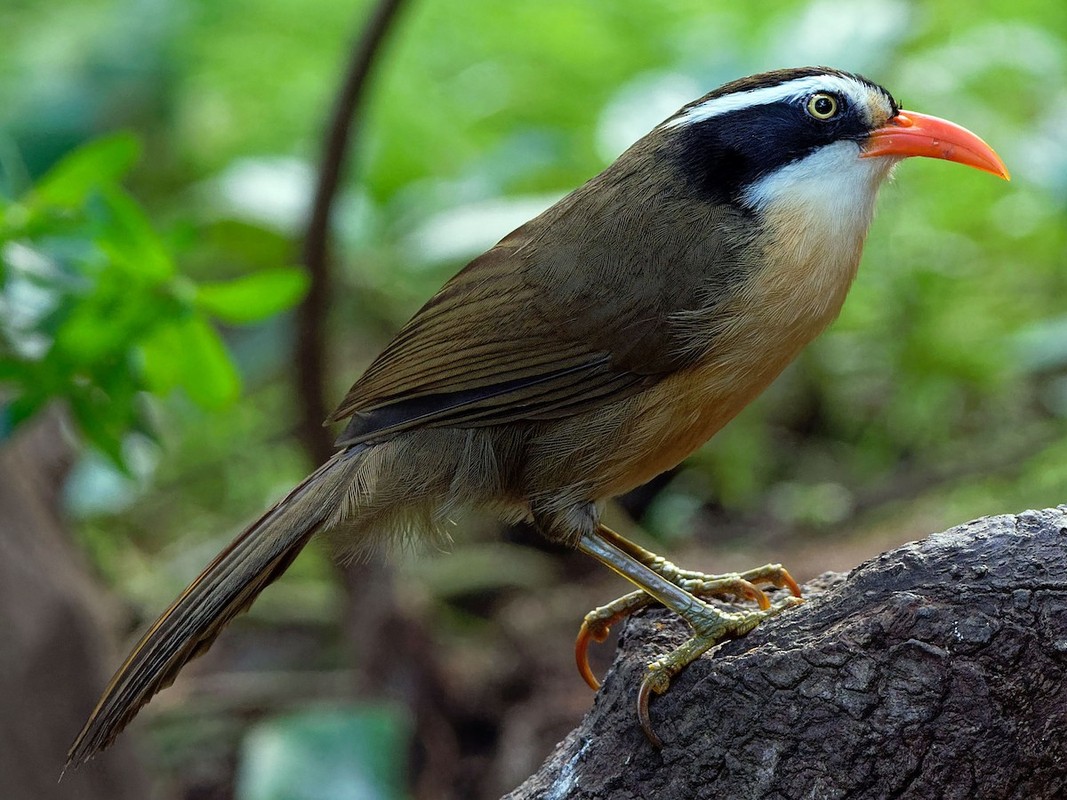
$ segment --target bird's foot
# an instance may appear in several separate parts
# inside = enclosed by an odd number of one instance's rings
[[[803,602],[797,589],[795,594],[775,604],[757,611],[738,613],[726,612],[705,603],[693,609],[687,620],[694,627],[694,635],[673,651],[650,663],[638,694],[637,711],[642,730],[655,748],[662,748],[662,742],[652,727],[649,710],[649,703],[652,695],[666,693],[672,679],[709,649],[727,640],[741,637],[749,633],[761,622]]]
[[[763,612],[773,610],[770,601],[760,585],[789,589],[796,599],[801,595],[799,585],[780,564],[769,564],[740,573],[716,575],[681,569],[660,556],[655,556],[644,563],[657,573],[695,597],[703,598],[712,597],[755,601]],[[604,642],[612,626],[655,601],[649,594],[639,590],[625,595],[606,605],[594,609],[585,616],[575,643],[575,654],[578,670],[588,685],[596,691],[601,684],[592,671],[588,661],[588,649],[590,642]],[[695,626],[694,620],[688,621]]]
[[[642,728],[652,744],[657,747],[662,744],[652,729],[649,716],[649,702],[652,694],[661,694],[667,690],[673,677],[710,648],[726,640],[747,634],[762,621],[800,603],[800,587],[781,565],[766,565],[746,572],[723,575],[708,575],[681,569],[600,524],[594,532],[582,534],[577,545],[580,549],[634,583],[641,589],[592,612],[585,618],[576,643],[576,658],[579,670],[591,687],[600,686],[587,664],[588,642],[604,640],[613,624],[655,600],[681,616],[693,628],[693,636],[675,650],[650,664],[638,696],[638,713]],[[755,600],[761,607],[759,611],[731,612],[720,609],[700,598],[725,596]],[[793,596],[772,605],[759,584],[789,589]]]

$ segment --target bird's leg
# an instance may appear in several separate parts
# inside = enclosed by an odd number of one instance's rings
[[[597,530],[599,536],[670,581],[699,595],[708,596],[734,595],[756,600],[762,609],[769,607],[769,601],[761,591],[752,592],[758,584],[769,585],[778,588],[787,588],[798,598],[801,594],[800,587],[785,568],[780,564],[769,564],[740,573],[714,575],[701,572],[681,569],[669,561],[637,545],[606,526],[600,525]],[[737,586],[738,592],[730,588],[731,582]]]
[[[584,618],[575,643],[576,664],[582,677],[594,691],[600,688],[600,681],[593,673],[588,661],[588,647],[591,642],[604,642],[614,625],[639,610],[655,602],[654,598],[642,589],[622,596],[604,606],[593,609]],[[752,570],[748,573],[713,576],[700,573],[686,573],[701,576],[699,580],[692,578],[672,580],[671,574],[664,575],[658,569],[650,568],[698,598],[728,596],[732,598],[742,597],[756,601],[762,610],[770,608],[770,601],[748,576],[761,570]]]
[[[704,652],[725,640],[747,634],[761,621],[799,603],[799,586],[780,565],[769,565],[745,572],[716,576],[684,570],[630,542],[601,524],[593,533],[583,535],[577,547],[640,587],[641,591],[628,594],[590,613],[584,621],[576,643],[576,658],[580,671],[587,682],[596,689],[599,684],[589,668],[586,653],[589,640],[602,641],[614,623],[655,600],[683,617],[693,629],[694,635],[677,649],[651,663],[638,695],[638,715],[646,736],[657,748],[661,743],[651,727],[648,706],[651,693],[662,694],[669,686],[670,680]],[[729,613],[706,603],[698,596],[718,596],[727,594],[760,600],[761,610],[745,613]],[[772,607],[756,583],[789,587],[795,595]]]
[[[769,609],[771,604],[765,593],[759,588],[760,584],[790,589],[794,596],[800,597],[800,588],[788,572],[779,564],[770,564],[743,572],[715,575],[681,569],[669,561],[635,544],[602,524],[596,531],[599,536],[632,558],[696,597],[732,597],[753,600],[764,610]],[[590,687],[596,690],[601,684],[593,674],[588,662],[588,647],[591,642],[604,642],[614,624],[655,601],[647,592],[637,591],[623,596],[608,604],[590,611],[584,619],[577,638],[575,648],[576,662],[580,673]]]

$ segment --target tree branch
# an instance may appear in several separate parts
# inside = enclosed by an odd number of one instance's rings
[[[301,255],[310,279],[307,295],[297,311],[297,337],[295,354],[298,393],[301,400],[300,441],[313,462],[320,463],[330,456],[333,450],[331,438],[321,425],[329,410],[326,395],[326,324],[330,305],[329,226],[333,202],[355,138],[355,126],[373,67],[404,0],[379,0],[353,50],[343,83],[336,98],[322,148],[322,159]]]
[[[809,602],[691,664],[651,706],[652,722],[665,745],[661,751],[651,748],[637,724],[633,701],[647,662],[680,643],[689,632],[678,619],[662,611],[650,611],[627,624],[613,667],[591,711],[532,778],[508,796],[508,800],[644,797],[683,798],[899,797],[918,798],[1055,798],[1067,796],[1067,743],[1061,734],[1067,722],[1067,505],[1056,509],[980,519],[879,556],[846,575],[831,576],[809,590]]]

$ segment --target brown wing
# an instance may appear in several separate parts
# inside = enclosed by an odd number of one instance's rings
[[[579,302],[566,309],[549,305],[515,268],[513,248],[498,247],[476,260],[442,289],[401,331],[352,388],[330,421],[353,417],[337,444],[350,444],[422,426],[479,426],[523,419],[531,420],[575,413],[642,389],[653,376],[617,361],[608,345],[591,338]]]
[[[672,230],[669,223],[677,217],[647,175],[622,158],[608,170],[508,237],[456,275],[410,320],[352,388],[328,422],[353,417],[337,442],[339,446],[377,439],[419,426],[471,427],[576,414],[641,391],[688,362],[671,322],[672,315],[708,305],[707,274],[729,272],[717,249],[693,238],[692,229]],[[711,210],[694,215],[694,228],[701,238],[723,221]]]

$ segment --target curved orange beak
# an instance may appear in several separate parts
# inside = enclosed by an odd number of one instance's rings
[[[872,131],[861,157],[891,156],[898,158],[921,156],[947,160],[971,166],[1009,180],[1010,176],[1006,166],[992,148],[976,135],[961,126],[943,119],[910,111],[902,110],[882,127]]]

